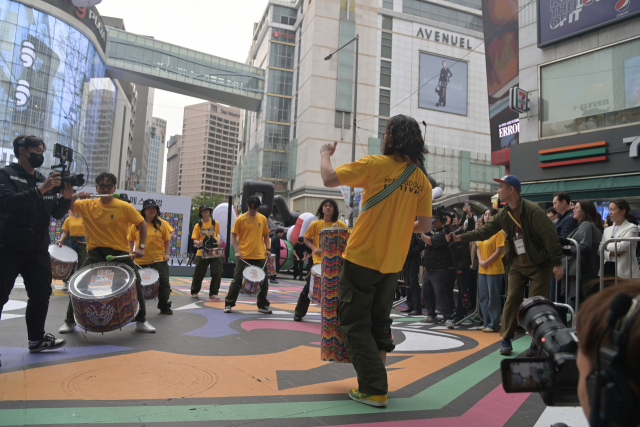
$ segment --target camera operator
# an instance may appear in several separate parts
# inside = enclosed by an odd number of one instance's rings
[[[501,330],[502,342],[501,355],[511,355],[512,349],[511,341],[515,334],[518,308],[523,299],[526,286],[530,282],[529,296],[548,296],[549,278],[552,272],[558,281],[565,274],[561,265],[562,252],[558,235],[553,224],[548,218],[545,212],[538,204],[521,198],[520,194],[521,186],[520,180],[515,175],[508,175],[500,179],[494,179],[499,185],[498,193],[500,200],[506,202],[505,206],[482,227],[471,232],[458,236],[452,233],[448,236],[455,241],[471,242],[472,241],[487,240],[501,230],[506,231],[505,246],[505,264],[511,264],[508,280],[507,298],[503,311]],[[538,351],[533,342],[526,355],[534,357]]]
[[[454,329],[452,318],[453,314],[453,286],[455,271],[450,249],[445,228],[448,216],[446,212],[436,207],[433,211],[433,230],[425,235],[421,235],[421,239],[426,243],[426,247],[423,262],[425,269],[425,276],[423,280],[423,294],[427,310],[427,316],[420,322],[427,323],[437,323],[436,311],[436,298],[442,312],[447,328]]]
[[[17,276],[22,275],[28,298],[25,318],[27,326],[30,353],[59,348],[66,344],[66,340],[58,339],[44,330],[52,288],[52,270],[48,247],[50,243],[49,230],[50,216],[61,220],[69,209],[74,190],[67,182],[60,191],[60,197],[51,190],[61,186],[61,176],[57,171],[46,178],[34,169],[44,164],[44,153],[46,146],[42,139],[32,135],[20,135],[13,141],[14,153],[19,160],[0,170],[0,311],[7,302]]]
[[[413,234],[412,237],[404,270],[405,278],[408,283],[407,302],[408,309],[401,311],[413,316],[418,315],[422,315],[422,303],[420,293],[419,272],[422,259],[422,252],[425,248],[425,243],[421,238],[421,234]]]
[[[580,403],[592,427],[640,426],[640,414],[638,410],[640,403],[640,359],[637,352],[640,347],[640,280],[626,280],[616,286],[611,286],[585,300],[577,317],[577,331],[579,346],[576,362],[579,374],[577,392]]]

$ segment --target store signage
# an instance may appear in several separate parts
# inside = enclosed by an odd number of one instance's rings
[[[432,40],[457,46],[462,48],[471,49],[470,38],[452,34],[437,30],[426,28],[420,27],[417,32],[416,37],[426,38],[428,40]]]
[[[629,149],[629,157],[634,158],[640,157],[639,156],[639,152],[640,136],[635,136],[631,137],[623,138],[623,143],[628,144],[630,144]]]
[[[284,42],[289,43],[295,43],[295,37],[296,33],[293,31],[291,31],[283,29],[274,29],[272,33],[272,40],[275,40]]]
[[[521,113],[525,113],[528,109],[528,93],[522,89],[517,87],[515,87],[510,89],[510,109],[516,112]]]
[[[607,160],[607,141],[600,141],[598,142],[588,143],[548,149],[538,151],[539,157],[539,168],[546,168],[598,162]]]
[[[538,47],[544,47],[562,40],[580,35],[640,14],[640,2],[636,0],[538,0]]]
[[[518,135],[519,131],[519,119],[514,119],[514,120],[504,123],[498,126],[499,134],[499,138],[504,138],[513,135]]]
[[[75,6],[71,0],[42,0],[45,2],[65,12],[81,22],[93,32],[99,42],[103,52],[106,50],[107,35],[107,31],[102,19],[95,6],[89,7],[81,7]]]

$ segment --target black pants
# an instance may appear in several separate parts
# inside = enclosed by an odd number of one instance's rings
[[[139,306],[139,311],[135,318],[135,322],[144,322],[146,319],[146,308],[144,296],[144,291],[142,286],[138,268],[131,257],[126,258],[118,259],[117,262],[124,264],[132,268],[135,274],[136,280],[136,289]],[[81,267],[82,268],[98,263],[105,262],[108,255],[116,256],[125,255],[129,253],[104,247],[99,247],[88,251],[86,260]],[[75,321],[72,304],[70,299],[68,306],[65,322],[69,324],[74,323]]]
[[[141,267],[146,268],[153,268],[158,272],[159,276],[159,286],[158,301],[157,308],[161,310],[170,309],[172,303],[169,300],[171,292],[170,283],[170,279],[169,268],[168,263],[164,261],[154,263],[150,264],[141,266]]]
[[[278,273],[280,269],[280,257],[279,250],[273,253],[276,254],[275,261],[275,267],[276,273]],[[272,280],[276,280],[276,274],[274,274],[269,278]]]
[[[450,319],[453,314],[453,282],[451,282],[449,270],[442,270],[433,270],[425,271],[425,278],[423,281],[423,292],[428,316],[436,317],[436,298],[445,320]]]
[[[69,240],[72,244],[72,248],[78,255],[78,260],[76,266],[69,275],[64,281],[67,285],[70,278],[76,271],[80,269],[83,264],[87,256],[86,243],[82,242],[83,243],[77,243],[83,240],[85,236],[70,236]]]
[[[309,295],[310,289],[310,280],[311,276],[308,274],[306,279],[306,283],[301,292],[297,303],[295,309],[294,313],[299,316],[303,317],[307,314],[310,303],[310,299]],[[320,286],[320,284],[318,283],[313,286]],[[308,264],[311,265],[311,263]]]
[[[304,267],[303,263],[305,263],[301,260],[294,260],[294,267],[293,265],[294,273],[294,277],[298,277],[302,278],[304,271]]]
[[[459,270],[462,283],[458,283],[458,293],[457,304],[454,316],[461,319],[465,317],[467,311],[464,307],[464,295],[467,294],[471,307],[475,303],[476,289],[475,278],[470,268],[464,268]]]
[[[206,274],[209,267],[211,271],[211,279],[210,283],[209,296],[218,295],[221,282],[222,270],[222,262],[223,258],[217,257],[204,259],[200,256],[196,256],[196,265],[191,286],[191,295],[197,295],[200,291],[202,286],[202,282]]]
[[[52,270],[50,256],[47,250],[41,251],[30,251],[0,250],[0,318],[1,316],[2,308],[8,301],[18,275],[22,276],[28,297],[25,317],[29,341],[40,341],[45,334],[45,323],[48,311],[50,297],[52,293]]]
[[[405,282],[407,285],[407,304],[409,309],[418,313],[416,314],[422,314],[422,304],[420,294],[419,274],[421,262],[421,258],[419,256],[415,257],[411,257],[407,260],[405,272]]]
[[[265,259],[245,259],[237,261],[234,272],[234,276],[229,288],[229,290],[225,299],[225,305],[233,307],[236,303],[243,280],[243,271],[250,265],[259,267],[265,271],[265,278],[262,284],[261,289],[257,296],[257,304],[258,308],[268,308],[270,304],[267,298],[269,286],[269,281],[266,275],[266,266]]]

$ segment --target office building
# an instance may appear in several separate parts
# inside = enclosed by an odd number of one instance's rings
[[[165,189],[164,193],[168,195],[178,195],[178,187],[180,163],[180,152],[182,135],[175,135],[170,137],[169,141],[167,143],[166,179],[165,180]]]
[[[146,190],[150,193],[157,193],[161,192],[162,180],[164,169],[164,158],[166,131],[166,120],[152,116],[150,131],[150,138],[148,163],[147,172],[147,185]]]

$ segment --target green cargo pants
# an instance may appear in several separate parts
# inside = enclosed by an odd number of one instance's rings
[[[247,263],[254,266],[261,268],[265,271],[265,277],[260,291],[257,297],[257,304],[258,308],[268,308],[270,304],[267,298],[269,284],[268,281],[268,277],[266,274],[266,268],[265,259],[257,259],[253,260],[248,259],[238,260],[235,267],[233,280],[230,285],[228,293],[225,299],[225,306],[235,306],[243,279],[243,270],[248,267]]]
[[[169,299],[171,292],[170,281],[169,268],[168,263],[164,261],[160,261],[155,263],[146,265],[142,265],[141,267],[146,268],[146,267],[155,269],[159,275],[159,286],[158,301],[157,308],[161,310],[170,309],[171,305]]]
[[[522,304],[526,286],[530,281],[529,297],[538,296],[548,297],[549,291],[549,278],[552,274],[552,266],[539,271],[535,266],[523,267],[512,264],[509,271],[507,287],[507,298],[504,306],[502,315],[501,336],[507,339],[513,339],[517,325],[517,314],[519,306]]]
[[[345,259],[338,285],[339,292],[338,319],[347,352],[357,373],[359,391],[364,394],[375,395],[386,395],[388,391],[388,385],[386,369],[378,352],[384,350],[390,353],[394,348],[391,332],[392,320],[390,316],[393,300],[397,286],[398,273],[390,273],[384,274],[375,270],[360,266]]]
[[[116,261],[126,265],[132,268],[135,273],[136,281],[136,288],[139,305],[139,311],[135,319],[136,322],[144,322],[146,319],[146,309],[144,297],[144,293],[138,269],[132,258],[128,257],[120,259]],[[104,247],[99,247],[88,251],[86,260],[80,268],[83,268],[97,263],[106,262],[106,257],[109,255],[117,256],[124,255],[128,255],[128,252],[120,251]],[[73,308],[70,299],[68,306],[65,323],[75,323]]]
[[[68,284],[69,279],[75,272],[81,268],[83,264],[86,259],[87,255],[86,243],[82,242],[83,243],[76,243],[83,240],[86,237],[82,236],[69,236],[69,242],[71,242],[71,247],[78,255],[78,259],[76,267],[64,281],[65,284]]]
[[[200,291],[202,286],[202,282],[207,272],[207,268],[210,267],[211,271],[211,279],[210,283],[209,296],[218,295],[222,277],[222,262],[223,258],[219,257],[205,259],[200,256],[196,256],[196,264],[191,286],[191,295],[198,294]]]

